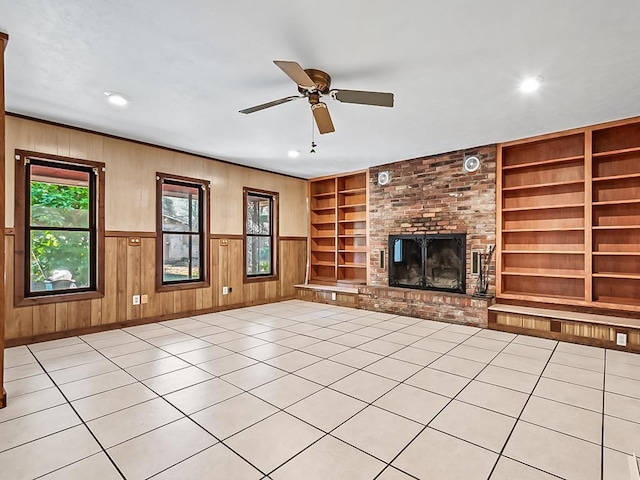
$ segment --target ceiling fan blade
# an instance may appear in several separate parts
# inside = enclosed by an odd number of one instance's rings
[[[335,130],[333,123],[326,104],[322,102],[320,102],[311,106],[313,115],[319,131],[321,134],[330,133],[334,132]]]
[[[313,81],[300,65],[296,62],[290,61],[280,61],[274,60],[274,64],[275,64],[288,76],[298,85],[304,88],[310,89],[314,89],[317,87]]]
[[[374,92],[351,90],[332,90],[332,94],[333,98],[341,102],[348,103],[368,105],[389,107],[393,107],[394,103],[394,97],[393,93]]]
[[[297,99],[306,97],[302,96],[290,96],[284,98],[259,105],[245,109],[239,111],[239,113],[248,114],[252,113],[268,108],[285,103]]]

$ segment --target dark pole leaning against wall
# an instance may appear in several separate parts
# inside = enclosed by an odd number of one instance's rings
[[[3,206],[0,210],[0,318],[0,387],[2,395],[0,397],[0,408],[6,407],[7,403],[7,399],[6,392],[4,388],[4,335],[5,313],[5,265],[4,261],[5,255],[5,211],[4,206],[6,197],[5,192],[5,106],[4,83],[4,52],[9,38],[7,34],[0,32],[0,196]]]

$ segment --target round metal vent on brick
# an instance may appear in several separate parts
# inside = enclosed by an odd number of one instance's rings
[[[391,179],[391,174],[387,171],[383,171],[378,173],[378,185],[384,186],[390,183]]]
[[[463,167],[464,171],[470,173],[474,172],[478,170],[480,166],[480,159],[476,156],[469,156],[464,159]]]

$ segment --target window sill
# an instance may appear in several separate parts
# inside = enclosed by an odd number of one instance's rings
[[[210,286],[210,282],[203,281],[199,282],[180,283],[174,284],[156,285],[156,292],[167,292],[176,291],[198,289],[207,288]]]
[[[278,273],[273,275],[259,276],[244,276],[244,282],[242,282],[246,284],[253,283],[265,282],[274,281],[278,281],[279,279]]]
[[[21,307],[41,305],[56,303],[60,303],[76,301],[80,301],[104,298],[104,293],[97,291],[92,291],[86,292],[73,293],[67,292],[56,294],[52,294],[40,296],[18,297],[14,297],[14,307]]]

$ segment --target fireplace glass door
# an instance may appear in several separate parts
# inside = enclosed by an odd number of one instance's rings
[[[464,234],[437,234],[433,235],[398,235],[389,237],[389,285],[393,286],[442,291],[465,293],[466,265],[466,238]]]

